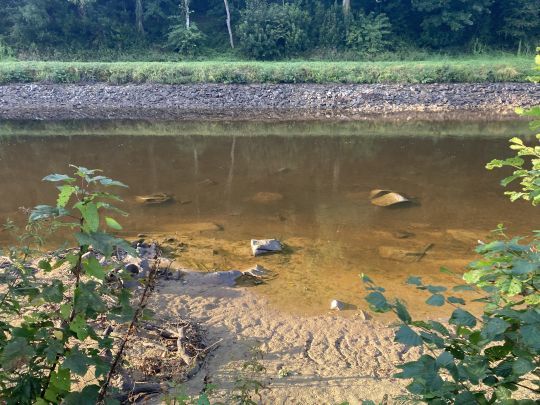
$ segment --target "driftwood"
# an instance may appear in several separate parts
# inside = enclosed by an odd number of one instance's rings
[[[185,326],[183,326],[178,328],[177,348],[179,357],[185,362],[185,364],[189,366],[192,363],[193,359],[187,352],[186,347],[187,340],[185,336]]]
[[[405,254],[408,256],[415,256],[417,257],[416,261],[418,262],[422,260],[426,255],[427,253],[434,245],[433,243],[428,243],[421,251],[417,252],[409,252]]]

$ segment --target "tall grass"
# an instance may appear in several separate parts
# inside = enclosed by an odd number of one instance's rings
[[[140,83],[186,84],[197,83],[378,83],[428,83],[523,82],[533,71],[533,65],[530,58],[525,57],[508,56],[496,58],[491,57],[439,59],[419,61],[379,62],[313,62],[299,61],[277,62],[237,62],[215,61],[193,62],[74,62],[10,61],[0,62],[0,84],[38,82],[61,83],[76,83],[103,82],[113,84]]]

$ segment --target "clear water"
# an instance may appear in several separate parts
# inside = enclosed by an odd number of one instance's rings
[[[365,307],[359,273],[367,273],[392,293],[404,296],[419,313],[426,296],[403,285],[407,275],[418,275],[433,283],[451,284],[455,281],[438,270],[443,265],[460,273],[473,257],[476,240],[485,240],[498,223],[504,222],[511,234],[523,234],[539,228],[539,212],[524,203],[509,203],[499,182],[506,172],[489,172],[483,167],[491,158],[508,156],[507,139],[518,134],[529,137],[526,122],[482,123],[279,123],[96,123],[0,123],[0,219],[23,218],[17,207],[54,202],[55,189],[39,180],[52,172],[66,173],[68,163],[103,169],[105,173],[128,184],[123,208],[131,214],[123,220],[123,236],[130,237],[143,233],[159,239],[174,238],[169,247],[181,266],[206,270],[244,269],[258,263],[275,273],[275,279],[252,289],[280,308],[309,314],[327,311],[331,299],[339,299],[359,308]],[[368,191],[379,188],[391,189],[415,198],[416,204],[407,207],[385,208],[372,206]],[[280,238],[288,247],[286,254],[255,258],[250,255],[250,238]],[[174,201],[168,204],[149,206],[138,203],[135,197],[163,191],[174,196]],[[434,244],[420,260],[412,254]]]

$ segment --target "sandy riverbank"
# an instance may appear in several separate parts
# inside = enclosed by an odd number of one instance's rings
[[[405,393],[403,381],[392,378],[396,364],[417,354],[416,349],[408,350],[393,341],[392,328],[354,311],[347,317],[336,313],[305,317],[288,314],[272,308],[263,297],[254,294],[247,288],[208,284],[199,273],[187,273],[181,281],[162,281],[153,296],[152,305],[170,319],[189,319],[202,323],[208,343],[219,342],[217,348],[210,353],[199,372],[184,385],[189,393],[196,394],[203,388],[205,380],[218,386],[217,396],[224,389],[231,389],[243,363],[250,359],[250,352],[253,347],[259,347],[263,354],[262,363],[267,371],[260,376],[266,387],[262,392],[261,404],[336,404],[346,401],[353,405],[368,399],[380,402],[386,394],[390,403],[394,403],[393,399]],[[280,370],[288,376],[279,378]]]

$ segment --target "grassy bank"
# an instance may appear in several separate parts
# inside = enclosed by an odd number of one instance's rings
[[[186,84],[193,83],[398,83],[428,83],[519,82],[526,81],[528,76],[533,73],[533,64],[530,57],[504,56],[506,57],[494,57],[428,60],[423,61],[377,62],[302,62],[298,61],[282,62],[234,62],[216,61],[194,62],[122,62],[114,63],[92,62],[20,62],[12,61],[0,62],[0,84],[39,82],[62,83],[104,82],[113,84],[140,83]]]

